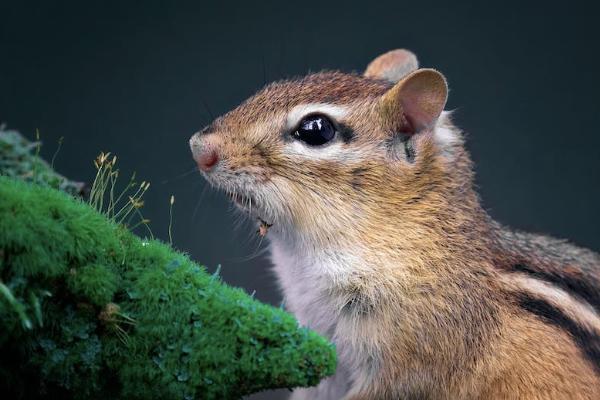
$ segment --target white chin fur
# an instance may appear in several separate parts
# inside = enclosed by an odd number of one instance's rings
[[[207,176],[208,183],[227,194],[235,207],[252,219],[257,219],[259,218],[269,224],[279,221],[284,213],[284,198],[282,198],[281,190],[277,190],[268,183],[258,182],[248,175],[242,176],[233,176],[224,171],[215,171]]]

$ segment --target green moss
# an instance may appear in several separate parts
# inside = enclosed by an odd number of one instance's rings
[[[196,398],[216,399],[233,398],[269,388],[314,385],[335,370],[335,352],[331,344],[313,332],[298,326],[294,318],[282,310],[258,302],[241,290],[229,287],[203,268],[159,241],[144,241],[111,222],[84,203],[56,190],[0,177],[0,343],[3,356],[0,361],[0,387],[9,397],[126,398],[138,399],[159,398],[169,399]]]
[[[91,264],[78,269],[72,268],[69,272],[67,279],[67,285],[69,289],[74,295],[86,300],[97,306],[105,305],[112,300],[118,288],[119,278],[117,274],[110,268],[102,264]]]

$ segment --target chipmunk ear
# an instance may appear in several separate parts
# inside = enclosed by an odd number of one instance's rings
[[[383,54],[374,59],[367,67],[364,73],[364,76],[369,78],[386,80],[395,83],[410,73],[418,68],[418,61],[414,53],[404,49],[396,49]]]
[[[411,73],[396,84],[384,94],[381,100],[382,110],[382,115],[386,123],[398,132],[412,135],[420,131],[434,126],[443,110],[447,99],[448,89],[445,77],[438,71],[431,69],[420,69]]]

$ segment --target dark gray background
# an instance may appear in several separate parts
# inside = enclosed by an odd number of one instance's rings
[[[280,298],[266,258],[258,255],[259,242],[248,225],[235,229],[235,220],[224,197],[208,190],[201,196],[205,184],[197,173],[185,173],[194,169],[187,143],[189,136],[209,121],[209,116],[226,112],[269,81],[323,69],[361,70],[374,57],[391,48],[406,47],[416,52],[422,65],[439,69],[448,77],[451,91],[448,109],[456,109],[457,122],[468,134],[468,146],[477,165],[477,179],[485,206],[495,218],[514,227],[566,237],[583,246],[600,250],[600,156],[599,101],[598,10],[575,2],[529,4],[489,3],[470,5],[459,2],[414,1],[315,3],[261,2],[235,1],[207,4],[200,2],[104,2],[93,5],[82,2],[0,2],[0,120],[32,137],[38,128],[45,144],[41,154],[51,159],[60,136],[65,141],[55,163],[59,171],[74,179],[90,181],[95,173],[91,162],[100,150],[117,153],[122,171],[138,171],[138,176],[153,182],[144,207],[156,235],[167,240],[169,195],[175,194],[173,244],[213,270],[220,262],[225,281],[252,291],[263,301],[279,304]],[[280,399],[282,391],[270,396]]]

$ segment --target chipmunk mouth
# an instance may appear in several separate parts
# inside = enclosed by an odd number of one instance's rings
[[[266,217],[265,214],[268,214],[262,206],[262,202],[257,200],[257,197],[244,188],[244,185],[238,183],[237,185],[233,182],[221,179],[213,174],[208,174],[201,170],[202,174],[210,185],[224,191],[226,195],[238,209],[254,219],[256,219],[259,224],[259,233],[261,236],[265,236],[267,231],[273,224],[271,219]]]
[[[249,214],[250,216],[255,217],[258,223],[258,229],[257,233],[262,237],[266,236],[269,229],[273,224],[268,222],[264,219],[260,213],[259,205],[254,197],[250,195],[242,195],[238,193],[228,193],[229,198],[232,200],[235,205],[243,211]]]
[[[256,206],[256,201],[254,197],[250,195],[245,195],[237,193],[230,193],[232,192],[228,193],[228,197],[238,206],[245,210],[247,209],[251,209],[255,204]]]
[[[258,218],[262,218],[260,214],[261,208],[260,204],[253,195],[249,194],[232,193],[228,193],[228,195],[231,200],[238,208],[247,213]]]

